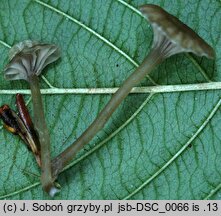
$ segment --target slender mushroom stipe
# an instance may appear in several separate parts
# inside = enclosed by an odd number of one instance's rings
[[[51,168],[50,147],[50,138],[48,129],[46,124],[39,83],[39,76],[44,68],[49,64],[57,60],[60,56],[60,52],[57,46],[52,44],[47,44],[35,42],[28,40],[19,43],[14,46],[10,49],[9,56],[10,61],[6,67],[4,71],[5,77],[8,80],[17,80],[22,79],[27,81],[30,85],[34,114],[34,124],[38,134],[41,148],[41,181],[43,189],[52,196],[58,191],[55,186],[53,181]]]
[[[213,49],[191,29],[180,21],[175,17],[156,5],[149,4],[140,7],[140,10],[149,21],[153,29],[154,37],[152,48],[150,52],[139,67],[126,79],[107,104],[98,115],[96,119],[91,124],[76,141],[53,160],[52,167],[54,179],[68,163],[84,145],[88,144],[91,139],[103,128],[105,124],[119,105],[129,93],[131,89],[141,82],[154,68],[167,58],[178,53],[187,52],[191,52],[199,56],[205,56],[209,58],[214,58],[215,55]]]

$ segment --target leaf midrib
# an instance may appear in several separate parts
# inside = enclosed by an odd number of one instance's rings
[[[210,82],[206,83],[185,84],[175,85],[167,85],[151,86],[135,87],[131,90],[130,94],[136,94],[157,93],[173,93],[182,92],[195,91],[216,90],[221,90],[221,82]],[[54,88],[56,87],[47,89],[41,89],[41,93],[44,95],[57,95],[61,94],[63,95],[67,94],[86,95],[94,95],[101,94],[99,95],[108,94],[113,94],[119,89],[118,87],[110,88]],[[0,91],[0,95],[13,95],[19,92],[26,95],[30,95],[31,93],[29,89],[12,89],[14,90],[1,89]]]

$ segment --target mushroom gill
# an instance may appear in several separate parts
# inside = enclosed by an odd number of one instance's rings
[[[199,56],[205,56],[212,59],[216,56],[215,55],[213,48],[209,45],[195,32],[189,27],[183,23],[177,18],[164,10],[160,7],[156,5],[150,4],[140,6],[140,10],[143,14],[149,21],[153,29],[154,33],[154,39],[152,47],[159,50],[165,58],[178,53],[185,52],[191,52]]]

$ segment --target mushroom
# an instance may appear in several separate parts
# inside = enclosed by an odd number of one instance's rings
[[[53,160],[52,165],[53,174],[55,179],[65,166],[76,154],[82,147],[86,144],[103,128],[105,124],[119,105],[129,93],[133,87],[140,83],[154,68],[167,58],[178,53],[187,52],[191,52],[199,56],[205,56],[209,58],[214,58],[215,54],[212,48],[198,35],[191,29],[175,17],[156,5],[148,4],[140,7],[140,10],[149,21],[153,29],[154,35],[153,43],[151,51],[138,68],[126,79],[107,104],[98,115],[96,119],[91,124],[76,141]]]
[[[49,64],[57,60],[60,56],[60,52],[57,46],[52,44],[46,44],[42,43],[34,42],[30,40],[26,40],[17,44],[10,49],[9,56],[10,61],[6,67],[4,71],[5,77],[8,80],[17,80],[21,79],[25,80],[29,83],[31,91],[33,105],[34,115],[34,124],[38,134],[41,148],[41,181],[43,189],[47,192],[52,196],[53,196],[58,192],[54,184],[52,177],[51,169],[50,148],[50,138],[48,129],[46,124],[43,107],[42,100],[39,83],[39,76],[44,68]]]

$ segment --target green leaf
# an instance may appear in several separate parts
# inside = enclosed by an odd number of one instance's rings
[[[152,2],[161,6],[190,26],[215,48],[217,57],[215,61],[182,54],[170,58],[153,71],[150,78],[141,83],[144,93],[140,93],[130,94],[120,106],[103,130],[81,151],[64,172],[59,176],[58,181],[63,189],[56,199],[221,199],[221,111],[220,107],[221,53],[220,23],[221,15],[220,1],[181,1],[109,0],[103,1],[89,0],[7,0],[0,3],[0,63],[2,70],[7,63],[9,47],[22,40],[29,39],[58,44],[62,50],[62,59],[46,69],[41,84],[49,93],[43,96],[47,121],[51,134],[51,149],[53,158],[71,144],[90,124],[110,98],[115,87],[119,87],[123,81],[141,62],[150,49],[152,38],[152,29],[136,8],[142,4]],[[0,134],[0,199],[46,199],[51,198],[42,191],[39,181],[40,172],[32,155],[18,138],[1,129]],[[23,92],[27,94],[28,85],[22,81],[5,81],[2,73],[1,77],[0,102],[9,104],[14,109],[15,92]],[[149,87],[158,84],[153,90],[159,92],[148,94]],[[81,88],[87,90],[80,93]],[[29,100],[29,94],[24,99]]]

